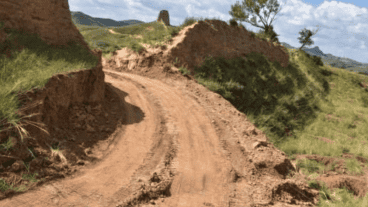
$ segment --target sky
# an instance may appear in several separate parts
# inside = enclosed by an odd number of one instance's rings
[[[278,0],[280,6],[280,10],[276,15],[272,12],[267,22],[268,24],[275,15],[272,24],[280,42],[285,42],[294,47],[301,47],[298,38],[300,36],[299,32],[305,29],[318,32],[311,38],[314,43],[306,48],[312,48],[316,46],[325,54],[329,53],[338,57],[344,57],[352,59],[362,63],[368,63],[368,0],[362,0]],[[232,17],[229,13],[231,10],[231,5],[235,5],[237,1],[242,4],[243,0],[163,0],[68,0],[70,11],[77,12],[82,12],[90,16],[95,17],[112,19],[116,21],[129,20],[139,20],[145,22],[151,22],[157,20],[158,15],[161,10],[167,10],[169,13],[170,24],[176,26],[182,24],[187,17],[202,18],[216,18],[228,22]],[[254,26],[247,22],[237,22],[243,24],[248,31],[258,32],[260,28]],[[260,10],[260,15],[264,18],[263,11],[267,9],[266,7]],[[261,19],[257,16],[257,21]],[[257,23],[263,26],[261,22]],[[249,19],[253,17],[251,14]]]

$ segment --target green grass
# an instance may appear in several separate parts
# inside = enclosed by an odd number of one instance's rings
[[[264,132],[274,145],[292,158],[296,154],[315,154],[327,156],[339,156],[344,152],[349,152],[353,154],[368,157],[366,134],[368,134],[368,91],[359,87],[358,82],[368,82],[368,77],[345,70],[326,66],[317,66],[303,51],[293,50],[288,50],[290,57],[289,67],[284,68],[277,62],[271,62],[263,54],[251,53],[246,55],[247,61],[241,58],[226,61],[223,57],[207,58],[203,67],[195,68],[196,73],[195,77],[199,83],[218,93],[228,100],[240,111],[246,114],[248,119]],[[25,91],[35,87],[42,87],[54,73],[63,73],[80,68],[91,68],[95,66],[97,60],[78,45],[71,43],[68,47],[60,48],[49,47],[36,36],[31,36],[15,31],[9,31],[11,35],[5,45],[10,46],[11,59],[3,55],[0,59],[0,126],[9,123],[19,131],[20,137],[27,132],[22,131],[22,117],[18,117],[14,112],[18,107],[18,103],[13,92],[21,90]],[[142,48],[141,43],[153,45],[167,41],[184,27],[200,20],[190,18],[177,28],[167,27],[159,23],[142,24],[118,28],[108,28],[76,25],[91,49],[101,49],[104,57],[109,57],[111,52],[127,47],[137,52]],[[336,197],[340,199],[332,204],[325,200],[333,194],[324,187],[320,189],[321,195],[320,206],[365,206],[366,200],[354,200],[351,194],[345,189],[338,189]],[[311,174],[323,171],[318,163],[309,162],[300,165]],[[361,172],[359,164],[348,159],[348,170],[357,173]],[[262,32],[252,33],[252,37],[270,41]],[[323,138],[333,140],[333,144],[325,143],[315,138]],[[130,35],[141,34],[144,39],[134,39]],[[14,42],[25,47],[20,53]],[[2,145],[4,150],[10,147],[8,142]],[[107,29],[112,29],[119,34],[111,34]],[[185,74],[190,72],[184,68],[179,69]],[[146,30],[147,25],[153,27],[153,31]],[[315,186],[316,182],[311,181],[309,186]],[[214,74],[211,79],[207,78],[209,73]],[[0,46],[0,52],[4,51],[4,45]]]
[[[0,45],[0,81],[1,85],[0,96],[0,126],[7,122],[21,130],[19,123],[20,119],[14,112],[18,109],[19,104],[15,94],[11,94],[12,92],[29,90],[33,88],[40,88],[44,86],[52,75],[58,73],[64,73],[81,68],[91,68],[95,66],[98,60],[79,45],[71,42],[65,47],[50,47],[36,35],[28,35],[22,31],[6,30],[9,36],[5,42]]]

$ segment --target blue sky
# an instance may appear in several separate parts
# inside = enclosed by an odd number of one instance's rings
[[[301,47],[298,39],[300,31],[305,28],[314,31],[319,29],[316,35],[312,36],[314,43],[310,48],[317,46],[326,54],[330,53],[335,56],[349,58],[362,63],[368,63],[368,0],[342,0],[338,1],[332,0],[278,0],[281,9],[273,21],[274,30],[279,36],[280,42],[285,42],[294,47]],[[217,18],[227,22],[232,18],[229,14],[232,5],[236,4],[237,0],[158,0],[69,0],[69,10],[74,12],[79,11],[91,16],[95,17],[112,19],[117,21],[128,20],[139,20],[145,22],[151,22],[156,20],[160,10],[168,10],[171,25],[178,26],[183,23],[186,17],[205,18]],[[256,32],[260,29],[246,22],[241,22],[247,29]],[[268,24],[274,16],[273,12],[268,20]],[[240,4],[244,0],[238,0]],[[260,13],[263,15],[263,9]]]

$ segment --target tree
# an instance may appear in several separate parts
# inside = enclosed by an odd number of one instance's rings
[[[238,1],[237,1],[235,5],[231,5],[231,10],[229,13],[233,18],[233,19],[247,22],[253,25],[253,26],[261,28],[265,33],[266,34],[270,35],[275,34],[274,36],[278,36],[273,30],[272,23],[275,18],[276,14],[280,11],[279,8],[280,4],[278,4],[277,0],[243,0],[242,6]],[[266,10],[263,11],[264,17],[260,16],[260,9],[262,9],[266,6],[269,12]],[[271,13],[275,13],[275,16],[272,18],[270,23],[267,23],[269,19]],[[258,25],[256,21],[257,20],[257,16],[261,19],[257,22],[259,22],[263,23],[263,27],[262,25]],[[251,14],[255,15],[250,20],[248,19],[250,14]]]
[[[311,45],[315,43],[311,40],[311,36],[315,35],[316,34],[318,30],[314,32],[309,31],[311,30],[303,29],[300,33],[299,31],[300,36],[299,39],[298,37],[299,41],[302,45],[299,49],[300,50],[306,45],[310,46]]]

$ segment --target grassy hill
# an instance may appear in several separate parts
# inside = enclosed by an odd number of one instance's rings
[[[129,26],[129,25],[140,24],[144,23],[144,22],[137,20],[131,20],[117,21],[110,19],[102,18],[98,18],[92,17],[82,12],[72,12],[71,10],[71,15],[73,23],[76,24],[84,25],[89,26],[110,27]]]
[[[220,94],[229,101],[240,111],[245,113],[248,119],[264,132],[274,145],[291,157],[297,154],[315,154],[329,156],[339,156],[344,152],[348,152],[368,158],[367,136],[368,132],[368,90],[361,87],[359,83],[368,81],[368,77],[354,72],[328,66],[319,66],[303,51],[288,49],[290,56],[290,65],[284,69],[278,62],[270,62],[263,54],[251,53],[247,55],[247,62],[242,58],[227,60],[221,57],[206,60],[203,66],[194,70],[200,74],[195,77],[199,83]],[[13,92],[21,90],[28,90],[34,87],[42,87],[53,74],[80,68],[91,68],[95,65],[97,60],[73,42],[68,47],[60,48],[49,47],[37,37],[11,30],[12,35],[0,48],[0,80],[1,84],[0,97],[0,127],[7,122],[21,129],[20,123],[21,119],[13,112],[18,108],[18,103]],[[155,44],[169,39],[185,26],[195,23],[194,19],[184,20],[184,24],[176,28],[170,27],[166,30],[163,25],[155,22],[113,29],[120,34],[111,34],[105,27],[95,26],[76,25],[87,42],[92,49],[102,49],[104,57],[108,57],[110,52],[126,47],[139,51],[141,47],[140,43]],[[354,201],[351,197],[335,205],[339,206],[361,206],[361,200]],[[333,144],[320,142],[319,138],[332,140]],[[136,34],[141,34],[144,39],[135,39],[130,36]],[[352,169],[359,172],[360,166],[352,163]],[[153,31],[146,31],[147,26],[155,27]],[[255,34],[257,38],[266,39],[262,34]],[[208,73],[214,74],[212,79],[208,79]],[[349,195],[345,191],[338,194],[344,196]],[[189,72],[184,68],[180,68],[183,73]],[[322,202],[320,206],[328,205]],[[2,146],[8,146],[7,142]]]
[[[71,14],[72,22],[77,25],[93,26],[106,27],[122,27],[135,25],[140,24],[148,24],[144,22],[139,20],[130,20],[116,21],[111,19],[103,18],[92,17],[82,12],[76,11],[78,12],[72,12],[71,10]],[[175,27],[177,26],[170,25],[170,26]],[[156,21],[151,21],[153,22],[148,22],[151,23]]]
[[[316,46],[312,48],[303,47],[302,50],[309,54],[309,55],[321,57],[322,61],[325,65],[329,65],[336,68],[340,68],[356,72],[360,72],[363,74],[368,74],[368,64],[366,63],[361,63],[357,61],[347,58],[343,58],[335,56],[331,54],[325,54],[320,50],[318,46]],[[281,42],[281,45],[290,49],[298,49],[295,47],[293,47],[287,43]]]

